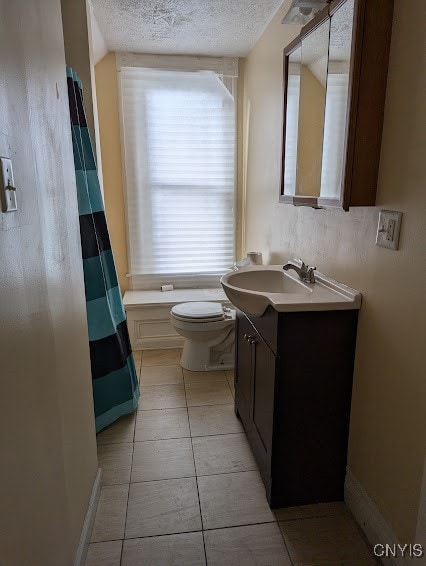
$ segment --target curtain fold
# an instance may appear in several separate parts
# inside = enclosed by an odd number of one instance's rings
[[[82,251],[88,327],[96,428],[97,433],[123,415],[133,412],[137,407],[139,396],[139,385],[128,334],[127,323],[113,258],[93,150],[84,111],[81,81],[73,70],[67,66],[68,90],[80,226],[81,247]]]

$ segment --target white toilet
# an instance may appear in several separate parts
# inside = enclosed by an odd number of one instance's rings
[[[207,371],[232,369],[234,365],[235,319],[235,310],[224,307],[221,303],[211,302],[188,302],[175,305],[171,310],[171,323],[177,333],[185,338],[181,361],[181,366],[185,369],[193,371]]]

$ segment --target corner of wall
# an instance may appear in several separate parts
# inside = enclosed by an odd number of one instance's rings
[[[97,106],[99,125],[100,151],[101,149],[105,209],[120,287],[123,294],[129,288],[127,247],[122,155],[120,127],[118,86],[116,64],[116,57],[114,52],[109,52],[95,67],[95,76],[97,96]]]

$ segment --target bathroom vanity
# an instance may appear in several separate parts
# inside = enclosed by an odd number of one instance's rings
[[[360,294],[319,274],[316,278],[317,282],[310,286],[283,272],[282,266],[265,266],[258,269],[253,266],[222,277],[222,284],[228,297],[238,307],[236,327],[235,411],[242,423],[256,459],[266,488],[267,498],[271,507],[281,507],[342,500],[346,467],[353,371],[358,315],[361,299]]]

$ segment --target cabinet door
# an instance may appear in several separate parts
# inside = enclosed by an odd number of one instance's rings
[[[251,433],[252,437],[252,445],[258,461],[262,475],[266,478],[270,477],[271,465],[272,442],[274,419],[275,377],[275,355],[261,338],[258,336],[252,341],[254,372],[252,390],[252,421],[253,425]]]
[[[253,347],[250,342],[253,334],[253,328],[246,318],[242,313],[237,313],[237,327],[235,382],[235,406],[242,421],[244,427],[247,433],[251,430],[251,400],[252,378],[253,369],[252,360]]]

